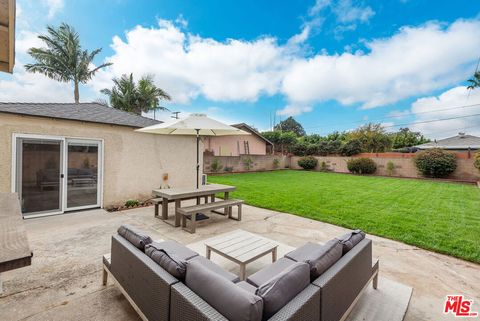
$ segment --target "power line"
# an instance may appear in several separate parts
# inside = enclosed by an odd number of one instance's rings
[[[458,109],[462,109],[476,107],[480,106],[480,104],[472,104],[470,105],[465,105],[446,108],[444,109],[440,109],[422,112],[414,113],[409,114],[411,115],[420,115],[424,114],[433,113]],[[402,118],[408,115],[393,115],[391,116],[386,116],[382,118],[379,118],[370,120],[370,122],[374,122],[395,118]],[[334,126],[347,125],[355,123],[363,123],[366,121],[364,120],[361,120],[357,121],[349,122],[333,124],[328,124],[329,127]],[[305,129],[310,129],[317,128],[325,126],[326,125],[319,125],[315,126],[305,127]]]
[[[460,119],[471,117],[480,116],[480,112],[476,114],[461,116],[459,116],[441,119],[415,122],[401,124],[386,126],[382,127],[384,128],[388,128],[404,126],[420,124],[427,123],[431,123],[436,122],[449,120]]]

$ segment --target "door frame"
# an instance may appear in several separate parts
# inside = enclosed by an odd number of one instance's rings
[[[63,214],[66,212],[94,208],[103,208],[103,191],[104,169],[104,140],[100,138],[64,136],[21,133],[12,133],[12,153],[11,176],[11,189],[12,193],[15,193],[17,188],[17,138],[35,139],[54,140],[61,142],[61,164],[60,169],[64,176],[60,184],[60,211],[44,213],[40,212],[37,214],[30,214],[23,217],[26,218],[31,218],[54,215]],[[67,208],[67,186],[66,181],[68,174],[68,147],[67,145],[69,140],[76,141],[97,142],[99,147],[98,155],[99,159],[98,161],[97,204],[77,207],[73,208]]]

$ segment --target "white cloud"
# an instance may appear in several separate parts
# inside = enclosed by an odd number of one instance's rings
[[[436,121],[434,120],[460,117],[477,114],[480,114],[480,90],[468,91],[465,86],[459,86],[448,90],[437,96],[424,97],[416,100],[411,107],[411,113],[416,116],[414,122],[428,122],[410,126],[411,130],[419,131],[432,138],[443,138],[455,135],[459,132],[466,132],[469,134],[480,135],[480,116],[460,118],[443,121]],[[455,108],[461,106],[468,106],[461,108]],[[477,104],[476,106],[470,106]]]
[[[398,111],[400,110],[396,110],[389,112],[387,115],[387,117],[391,117],[399,119],[402,119],[410,115],[410,111],[408,110]]]
[[[50,19],[54,17],[64,6],[64,0],[42,0],[43,4],[48,8],[48,18]]]
[[[365,23],[369,21],[375,14],[374,10],[368,6],[355,6],[351,0],[339,0],[336,4],[332,6],[332,11],[336,14],[337,20],[341,23],[353,23],[357,21],[361,23]]]
[[[459,20],[447,27],[438,23],[430,23],[417,27],[404,27],[396,34],[390,38],[373,40],[364,44],[370,51],[365,54],[358,52],[354,54],[346,52],[339,54],[319,54],[309,59],[296,59],[289,68],[283,81],[283,91],[292,102],[307,104],[317,101],[336,100],[346,105],[357,103],[361,103],[364,108],[372,108],[392,103],[416,95],[425,94],[434,90],[458,83],[468,77],[480,51],[480,38],[474,36],[480,29],[480,22],[476,20]]]
[[[5,102],[73,102],[73,89],[70,84],[62,83],[52,80],[42,75],[28,73],[22,68],[15,67],[15,71],[13,75],[10,79],[0,79],[0,101]]]
[[[287,105],[282,109],[277,111],[276,114],[280,116],[296,116],[305,113],[310,112],[314,109],[310,106],[292,105]]]
[[[247,41],[231,39],[221,42],[208,38],[204,38],[186,33],[169,21],[160,20],[157,27],[147,28],[138,26],[127,32],[124,40],[117,36],[113,38],[112,50],[116,53],[106,59],[114,64],[108,71],[103,71],[91,82],[96,91],[106,87],[112,77],[133,72],[137,77],[146,73],[154,74],[157,84],[171,94],[175,102],[185,103],[201,94],[212,101],[255,101],[262,94],[273,95],[278,91],[286,61],[284,49],[277,44],[274,38],[262,38],[252,41]]]

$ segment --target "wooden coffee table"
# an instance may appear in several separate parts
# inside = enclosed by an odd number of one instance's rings
[[[251,262],[270,253],[272,254],[272,262],[275,262],[277,258],[277,253],[278,243],[274,241],[243,230],[237,230],[228,234],[215,237],[205,241],[206,249],[206,257],[210,259],[212,251],[240,265],[240,274],[239,276],[242,281],[246,279],[246,265]]]

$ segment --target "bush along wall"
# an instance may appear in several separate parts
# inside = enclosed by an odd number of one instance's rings
[[[318,163],[318,161],[315,157],[311,156],[304,156],[298,160],[298,165],[304,169],[307,170],[311,170],[315,169]]]
[[[375,173],[377,168],[376,164],[372,159],[368,158],[354,158],[347,161],[347,167],[350,172],[356,174],[373,174]]]
[[[420,152],[415,156],[413,160],[418,170],[423,176],[433,178],[443,178],[447,177],[454,172],[457,166],[455,154],[450,152],[445,151],[441,149],[434,148]]]

